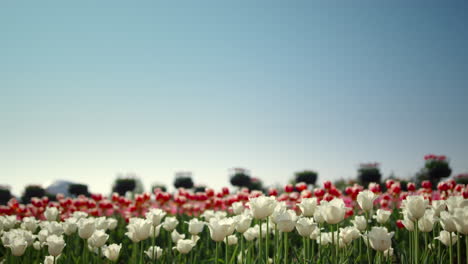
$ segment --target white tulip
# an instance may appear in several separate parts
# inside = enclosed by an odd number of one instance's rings
[[[424,197],[419,195],[413,195],[407,197],[403,204],[404,205],[404,209],[408,212],[408,216],[411,221],[414,221],[419,219],[424,216],[425,211],[428,206],[428,200],[424,199]]]
[[[120,244],[112,244],[104,248],[103,253],[106,258],[113,262],[115,262],[118,260],[120,252],[122,245]]]
[[[208,223],[211,239],[217,242],[219,242],[223,241],[226,236],[231,235],[235,227],[234,222],[232,218],[227,218],[221,219],[211,218],[209,223]]]
[[[345,205],[343,200],[339,198],[336,198],[331,201],[327,203],[323,201],[322,200],[323,205],[321,205],[321,212],[325,220],[328,224],[337,224],[344,220],[345,212],[346,212]]]
[[[108,233],[107,235],[103,230],[96,230],[88,240],[88,244],[92,246],[92,247],[99,248],[105,245],[109,237]]]
[[[322,246],[326,246],[332,243],[332,234],[329,232],[325,232],[327,233],[321,233],[320,238],[321,239],[317,240],[317,243]]]
[[[365,217],[366,216],[357,216],[357,214],[354,218],[354,220],[351,220],[351,221],[356,228],[361,232],[364,232],[366,230],[367,226],[367,221]]]
[[[295,211],[293,210],[288,210],[278,214],[275,218],[275,220],[278,230],[282,232],[289,232],[293,231],[296,225],[297,218],[298,218]]]
[[[44,214],[45,218],[49,221],[56,221],[59,215],[59,212],[57,208],[55,207],[47,207],[44,212]]]
[[[61,254],[66,244],[62,236],[61,236],[52,235],[47,238],[46,243],[48,247],[48,252],[51,256],[55,256],[56,257]]]
[[[313,217],[316,223],[317,222],[318,224],[322,224],[326,221],[325,220],[322,213],[323,207],[321,206],[317,206],[317,207],[314,213]]]
[[[252,228],[248,228],[243,234],[244,238],[248,241],[251,241],[259,237],[259,233],[256,229],[251,227]]]
[[[107,220],[108,224],[108,228],[109,230],[113,230],[117,227],[118,223],[118,221],[114,218],[108,218]]]
[[[413,231],[414,229],[414,222],[410,220],[406,213],[403,216],[403,220],[402,222],[405,227],[408,231]]]
[[[371,230],[366,236],[368,236],[370,245],[374,250],[383,252],[391,247],[391,239],[393,236],[393,232],[388,232],[387,228],[383,227],[377,227],[373,226]]]
[[[319,237],[321,233],[319,228],[315,228],[313,232],[310,234],[309,238],[313,240],[317,240]]]
[[[433,228],[435,220],[434,218],[433,211],[434,210],[426,210],[426,212],[424,216],[420,219],[418,221],[418,227],[421,232],[431,232]]]
[[[37,237],[41,243],[46,243],[46,240],[49,235],[49,232],[45,229],[41,230],[40,230],[37,236]]]
[[[351,242],[360,237],[360,232],[356,227],[352,226],[347,226],[349,227],[341,228],[340,230],[340,234],[339,232],[340,237],[345,245],[349,245]],[[341,242],[340,240],[340,244],[341,246]]]
[[[54,234],[58,236],[61,236],[64,232],[64,228],[62,224],[58,222],[52,221],[54,222],[43,222],[45,225],[45,229],[47,229],[49,233],[50,234]]]
[[[171,232],[172,231],[176,228],[179,222],[178,222],[177,218],[173,217],[166,217],[163,223],[163,228],[167,231]]]
[[[33,217],[24,217],[22,220],[21,226],[22,228],[30,231],[31,232],[35,232],[38,226],[38,220],[37,220]]]
[[[448,232],[444,230],[442,230],[439,235],[439,236],[434,239],[436,239],[440,240],[445,246],[452,246],[457,242],[457,238],[458,239],[456,234],[452,232],[453,233]]]
[[[434,214],[437,218],[438,217],[440,216],[440,212],[444,211],[446,209],[446,205],[445,200],[433,200],[431,206],[434,212]]]
[[[453,212],[455,208],[462,208],[466,206],[468,201],[461,196],[457,196],[459,195],[455,196],[451,196],[445,200],[446,205],[449,212],[451,213]]]
[[[162,255],[163,251],[160,247],[156,246],[152,246],[148,248],[149,249],[145,251],[145,254],[152,260],[159,259]]]
[[[272,222],[276,225],[276,219],[278,215],[282,214],[288,210],[287,204],[283,201],[281,202],[277,202],[275,207],[272,213],[270,218]]]
[[[229,246],[234,245],[236,245],[238,241],[238,240],[237,236],[233,235],[229,235],[231,236],[227,236],[227,242]],[[226,239],[223,241],[226,242]]]
[[[185,238],[185,234],[180,234],[174,229],[171,234],[171,238],[174,243],[177,244],[178,241],[183,239]]]
[[[146,240],[150,235],[150,229],[152,225],[153,224],[149,221],[145,219],[139,218],[131,218],[128,225],[127,226],[128,232],[126,233],[132,240],[136,238],[136,240],[141,241]]]
[[[270,197],[262,196],[258,196],[260,197],[250,198],[249,201],[248,205],[249,205],[255,219],[264,219],[272,214],[277,202],[275,197],[271,196]]]
[[[313,216],[317,207],[317,201],[316,197],[312,197],[314,198],[303,198],[301,202],[301,203],[298,204],[298,206],[301,210],[302,214],[302,216],[311,217]]]
[[[464,235],[468,235],[468,207],[463,207],[465,208],[457,208],[453,210],[453,215],[457,231],[462,234]]]
[[[78,222],[78,233],[81,239],[88,239],[93,234],[95,230],[95,226],[94,219],[81,218]]]
[[[391,214],[391,211],[380,209],[378,209],[376,213],[377,214],[372,217],[380,224],[385,224],[388,220]]]
[[[196,218],[192,218],[188,223],[188,229],[189,233],[193,235],[197,235],[202,232],[205,225],[205,222],[200,221]]]
[[[316,229],[316,225],[313,220],[312,218],[300,217],[296,223],[296,229],[301,237],[309,237],[314,230]]]
[[[180,239],[182,240],[178,240],[176,247],[175,247],[179,253],[184,254],[185,254],[189,253],[196,244],[195,242],[190,239]]]
[[[153,224],[151,225],[156,226],[160,225],[160,224],[162,220],[166,215],[167,213],[164,211],[158,208],[151,208],[145,215],[147,220],[148,220]]]
[[[67,218],[62,224],[64,231],[65,234],[69,236],[76,232],[78,228],[77,219],[75,218]]]
[[[455,222],[455,217],[448,212],[446,211],[444,211],[440,213],[440,221],[442,226],[445,231],[452,232],[456,232],[457,230]]]
[[[232,205],[233,213],[237,215],[238,215],[242,214],[245,209],[244,204],[241,202],[234,202]]]
[[[21,237],[17,237],[7,245],[4,246],[7,247],[11,249],[11,251],[12,255],[17,256],[22,256],[24,253],[28,245],[25,239]]]
[[[250,226],[252,221],[252,217],[248,215],[242,214],[241,215],[237,215],[235,218],[236,226],[235,224],[236,231],[240,233],[244,233]]]
[[[359,205],[363,211],[368,212],[373,209],[373,203],[374,201],[377,197],[377,195],[370,191],[371,190],[360,191],[357,197],[357,201]]]

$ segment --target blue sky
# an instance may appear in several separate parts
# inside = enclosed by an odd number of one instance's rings
[[[92,191],[107,192],[118,172],[134,172],[141,176],[147,188],[154,181],[172,184],[174,172],[181,170],[193,171],[195,181],[219,188],[228,184],[228,169],[237,166],[246,167],[268,184],[286,183],[295,170],[318,169],[320,180],[354,177],[359,162],[379,161],[385,176],[392,172],[402,177],[413,175],[423,164],[423,155],[430,153],[449,155],[455,173],[468,172],[468,112],[466,106],[468,95],[468,35],[466,28],[468,5],[466,1],[246,1],[100,1],[1,1],[0,8],[0,174],[2,184],[9,184],[17,195],[29,183],[44,184],[55,179],[67,179],[89,184]]]

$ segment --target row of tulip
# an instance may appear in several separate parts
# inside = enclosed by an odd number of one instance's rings
[[[348,187],[343,194],[327,181],[322,188],[311,190],[303,184],[285,186],[285,192],[281,194],[272,190],[266,195],[254,191],[242,190],[232,195],[227,188],[218,193],[208,190],[203,193],[194,193],[181,189],[173,195],[157,190],[154,195],[144,194],[131,199],[115,195],[108,198],[95,194],[91,198],[79,197],[74,199],[58,196],[58,202],[51,202],[44,198],[32,199],[31,204],[23,205],[12,199],[0,212],[0,260],[4,263],[222,263],[374,263],[468,263],[468,203],[465,186],[455,184],[451,181],[440,184],[439,191],[434,191],[426,185],[419,190],[408,185],[409,192],[402,192],[398,182],[387,181],[387,191],[381,192],[379,185],[371,184],[367,190],[358,185]]]

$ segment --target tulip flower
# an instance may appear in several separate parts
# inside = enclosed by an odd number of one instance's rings
[[[228,245],[236,245],[238,241],[238,240],[237,236],[233,235],[227,236],[227,239],[224,240],[225,243],[227,240]]]
[[[434,224],[435,221],[433,211],[431,210],[426,210],[426,212],[424,216],[418,221],[418,227],[421,232],[426,232],[424,233],[430,232],[432,231]]]
[[[368,212],[373,209],[373,203],[377,196],[374,192],[367,190],[360,192],[357,197],[357,201],[359,205],[363,211]]]
[[[109,237],[108,233],[107,235],[103,230],[96,230],[93,234],[88,240],[88,244],[93,247],[98,248],[100,248],[105,245]]]
[[[232,205],[233,213],[237,215],[238,215],[242,214],[245,209],[244,204],[241,202],[234,202]]]
[[[458,239],[456,234],[452,232],[448,232],[444,230],[442,230],[439,235],[434,239],[437,239],[441,241],[445,246],[449,246],[453,245],[457,242],[457,238]]]
[[[317,207],[317,198],[313,197],[314,198],[303,198],[301,202],[301,203],[298,204],[298,206],[301,210],[303,216],[308,217],[312,217]]]
[[[272,214],[274,209],[275,209],[277,203],[275,197],[272,196],[268,197],[264,196],[260,196],[255,198],[250,198],[248,205],[249,205],[255,219],[264,219]]]
[[[408,216],[412,222],[419,219],[424,216],[425,211],[428,206],[428,200],[425,200],[422,196],[418,195],[413,195],[415,196],[408,196],[404,202],[404,209],[408,212]]]
[[[223,241],[225,237],[232,234],[232,232],[235,228],[235,224],[233,219],[232,218],[228,218],[222,219],[211,218],[209,223],[208,224],[209,229],[211,237],[211,239],[217,242],[219,242]]]
[[[143,252],[152,260],[159,259],[162,255],[163,251],[160,247],[156,246],[152,246],[148,248],[149,249]]]
[[[196,244],[195,242],[190,239],[181,239],[177,241],[176,249],[179,253],[184,254],[185,254],[189,253]]]
[[[103,253],[106,258],[113,262],[115,262],[118,260],[120,252],[122,245],[120,244],[112,244],[104,248]]]
[[[295,211],[291,210],[286,210],[279,214],[275,217],[275,221],[278,229],[282,232],[290,232],[294,230],[296,224],[297,218]]]
[[[235,227],[236,231],[240,233],[244,233],[250,226],[252,221],[252,217],[248,215],[242,214],[235,217]]]
[[[361,232],[364,232],[367,228],[367,221],[365,217],[363,216],[355,216],[353,221],[352,219],[351,221],[356,228]]]
[[[391,214],[391,212],[387,210],[380,209],[379,208],[373,218],[375,218],[378,223],[381,224],[385,224],[388,220]]]
[[[171,234],[171,238],[174,243],[177,244],[178,241],[183,239],[185,238],[185,234],[180,234],[174,229]]]
[[[166,217],[163,223],[163,227],[166,231],[170,232],[174,230],[177,226],[179,222],[178,222],[177,218],[173,217]]]
[[[188,229],[189,233],[193,235],[197,235],[202,232],[205,225],[205,222],[200,221],[196,218],[192,218],[188,223]]]
[[[81,239],[88,239],[93,234],[95,230],[95,226],[94,219],[89,219],[83,218],[78,221],[78,233]]]
[[[56,257],[61,254],[66,244],[62,236],[61,236],[52,235],[47,238],[46,243],[48,247],[48,251],[51,256]]]
[[[44,213],[45,218],[49,221],[56,221],[58,218],[59,212],[57,208],[53,207],[47,207]]]
[[[316,225],[313,220],[313,218],[300,217],[297,221],[296,224],[296,230],[297,230],[299,235],[303,237],[309,237],[314,230],[316,229]]]
[[[28,245],[25,239],[20,237],[16,237],[13,241],[10,241],[10,243],[5,245],[5,247],[11,248],[10,249],[13,256],[22,256],[24,253]]]
[[[151,208],[145,215],[147,220],[150,221],[153,227],[157,226],[161,223],[162,219],[166,216],[166,212],[160,209]]]
[[[343,200],[339,198],[336,198],[329,202],[322,201],[321,208],[321,213],[325,220],[328,224],[337,224],[344,220],[345,213],[346,211],[345,206]]]
[[[370,237],[369,238],[370,247],[377,251],[383,252],[391,247],[391,239],[393,236],[393,232],[388,232],[387,228],[383,227],[376,227],[374,226],[369,233],[364,236]]]

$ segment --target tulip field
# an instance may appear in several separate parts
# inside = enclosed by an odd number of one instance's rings
[[[193,192],[182,188],[173,193],[164,192],[156,188],[153,193],[136,194],[132,198],[120,196],[115,193],[109,197],[97,194],[72,198],[57,195],[57,201],[39,197],[33,198],[29,204],[21,204],[12,198],[6,206],[0,206],[0,263],[61,263],[201,263],[245,264],[263,263],[468,263],[468,188],[451,180],[440,183],[434,191],[430,182],[423,182],[421,188],[417,189],[415,183],[408,183],[404,192],[399,181],[388,180],[385,185],[371,184],[366,188],[356,184],[340,191],[330,182],[314,187],[301,183],[285,186],[284,190],[271,189],[265,193],[243,189],[230,190],[225,188],[218,192],[208,188],[203,192]]]

